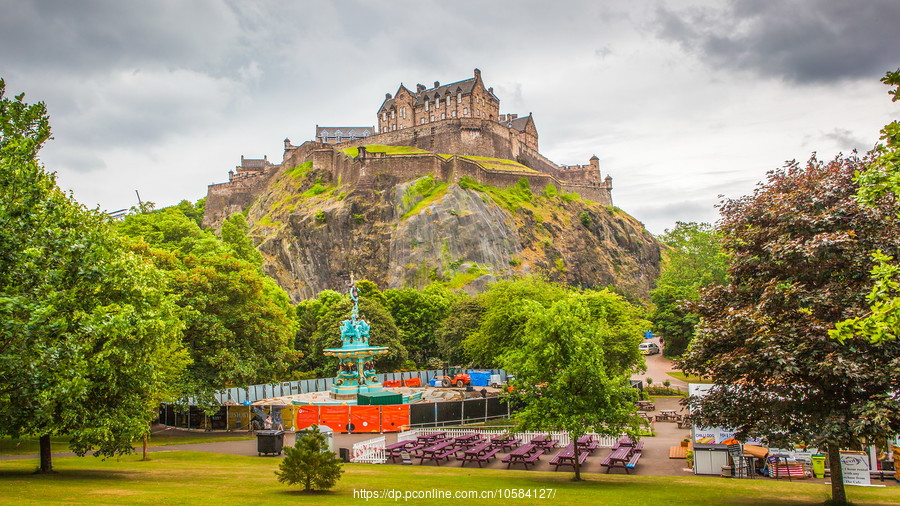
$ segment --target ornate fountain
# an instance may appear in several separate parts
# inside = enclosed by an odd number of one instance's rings
[[[389,352],[387,347],[369,346],[369,324],[359,317],[358,296],[358,291],[351,274],[350,295],[353,302],[353,307],[350,318],[341,323],[341,331],[342,347],[324,349],[324,355],[337,357],[340,362],[334,385],[331,390],[330,397],[337,400],[347,400],[356,399],[358,394],[383,391],[382,385],[377,379],[374,364],[372,359],[377,356],[385,355]]]

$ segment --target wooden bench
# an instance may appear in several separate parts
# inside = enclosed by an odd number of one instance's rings
[[[534,452],[529,454],[523,458],[517,458],[511,455],[508,455],[501,461],[507,463],[508,470],[513,464],[522,464],[527,471],[529,464],[535,464],[543,453],[543,450],[538,450]]]
[[[642,453],[638,452],[634,452],[628,462],[625,466],[626,474],[630,474],[628,469],[634,469],[642,454]]]
[[[569,455],[565,449],[552,458],[549,463],[555,466],[555,472],[560,467],[570,466],[574,468],[574,458]],[[581,452],[578,457],[579,465],[583,465],[589,455],[585,452]]]
[[[482,455],[473,454],[469,453],[464,453],[461,457],[457,458],[462,462],[462,466],[464,467],[466,462],[477,462],[480,469],[482,463],[489,463],[491,459],[495,457],[495,456],[500,450],[499,448],[495,448]]]
[[[628,474],[628,465],[634,462],[635,464],[640,457],[634,458],[634,455],[641,455],[641,453],[637,452],[632,453],[630,447],[623,446],[614,450],[601,461],[601,466],[608,468],[605,473],[609,473],[613,467],[620,467],[625,469]]]
[[[441,453],[436,453],[429,455],[424,455],[420,457],[420,465],[424,463],[425,460],[432,460],[438,465],[440,465],[441,461],[445,459],[449,462],[450,456],[454,456],[457,450],[451,448]]]

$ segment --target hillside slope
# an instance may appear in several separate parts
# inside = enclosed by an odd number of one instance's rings
[[[389,175],[379,175],[354,187],[332,180],[330,172],[313,170],[308,163],[277,174],[263,193],[246,209],[251,234],[265,258],[264,269],[296,300],[311,297],[323,289],[342,289],[351,272],[385,287],[422,286],[436,279],[475,292],[494,279],[516,275],[539,274],[547,279],[585,287],[614,285],[623,292],[645,297],[659,271],[660,246],[638,221],[617,208],[584,201],[573,194],[561,196],[555,188],[529,189],[525,181],[506,190],[482,185],[466,178],[454,184],[441,183],[428,176],[405,182]]]

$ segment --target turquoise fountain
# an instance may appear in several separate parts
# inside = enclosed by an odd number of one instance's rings
[[[358,292],[351,275],[350,294],[353,303],[353,307],[350,318],[342,322],[340,327],[342,343],[341,348],[331,348],[323,350],[325,355],[336,357],[340,360],[339,369],[334,384],[329,395],[334,400],[355,400],[359,393],[366,393],[382,391],[384,386],[377,380],[373,358],[388,354],[388,347],[369,346],[369,324],[359,317]]]

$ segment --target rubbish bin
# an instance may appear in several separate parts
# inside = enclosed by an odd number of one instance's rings
[[[825,468],[825,456],[820,454],[816,454],[811,456],[813,475],[814,473],[815,478],[824,478]]]
[[[273,454],[280,455],[282,452],[284,440],[284,431],[280,430],[261,430],[257,432],[257,446],[259,455],[268,454]]]

